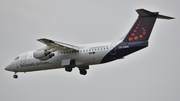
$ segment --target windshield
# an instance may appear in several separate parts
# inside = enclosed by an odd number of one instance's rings
[[[20,59],[19,58],[19,56],[14,59],[16,60]]]

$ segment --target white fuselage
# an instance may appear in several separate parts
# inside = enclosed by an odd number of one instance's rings
[[[18,59],[16,59],[6,67],[7,70],[15,72],[25,72],[43,70],[60,68],[64,68],[64,66],[62,64],[62,60],[67,59],[75,59],[76,65],[78,67],[88,66],[91,65],[96,64],[100,64],[102,60],[103,57],[113,49],[118,42],[112,42],[110,43],[104,43],[94,44],[90,44],[82,45],[86,47],[84,47],[79,50],[80,51],[64,50],[54,50],[54,52],[53,52],[55,56],[49,59],[45,60],[40,60],[33,57],[33,55],[34,51],[30,51],[25,53],[20,54],[18,57]],[[112,54],[114,54],[113,52]]]

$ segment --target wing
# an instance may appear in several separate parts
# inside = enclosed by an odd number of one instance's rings
[[[53,49],[52,50],[56,51],[54,50],[62,49],[66,50],[67,49],[78,51],[80,50],[80,47],[73,45],[72,45],[65,43],[59,42],[44,38],[40,38],[42,39],[37,39],[37,41],[41,42],[47,45],[46,49],[47,47],[47,50]]]

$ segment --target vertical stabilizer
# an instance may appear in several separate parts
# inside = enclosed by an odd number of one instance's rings
[[[144,9],[138,9],[136,10],[139,15],[139,16],[135,23],[131,29],[128,34],[123,41],[124,42],[129,42],[144,41],[148,41],[149,38],[154,25],[157,18],[166,19],[174,19],[174,18],[162,15],[159,15],[159,12],[151,12]]]

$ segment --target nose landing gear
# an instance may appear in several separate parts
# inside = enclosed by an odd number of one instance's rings
[[[15,71],[15,75],[14,73],[13,78],[17,79],[18,77],[18,76]]]

